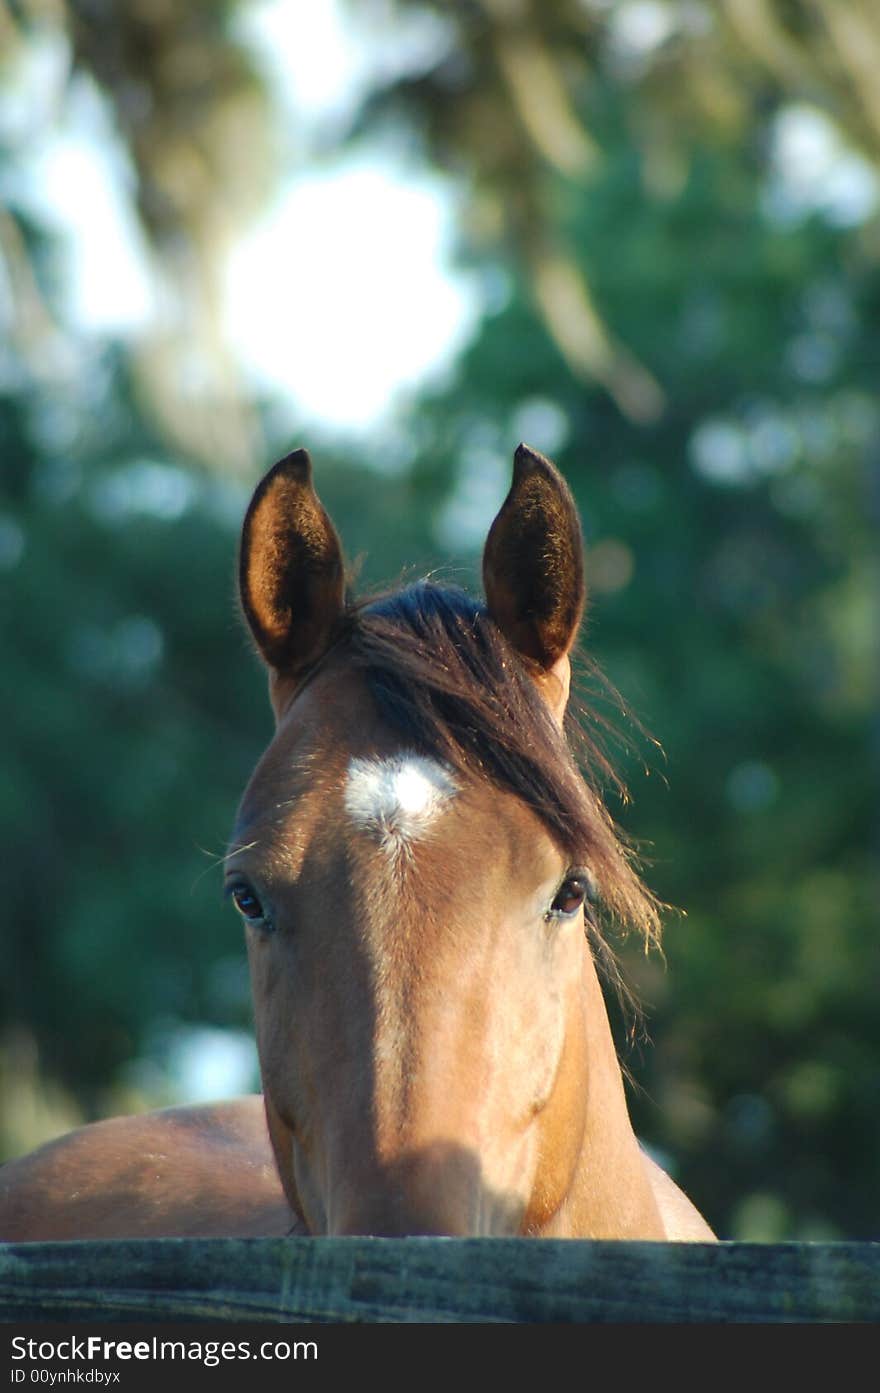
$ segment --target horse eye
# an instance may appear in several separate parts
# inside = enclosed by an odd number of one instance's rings
[[[265,917],[263,907],[258,897],[248,885],[238,882],[231,886],[228,893],[238,911],[245,920],[254,923],[263,921]]]
[[[580,870],[566,877],[559,889],[551,905],[551,914],[563,916],[572,916],[578,912],[586,900],[594,901],[597,893],[594,879],[589,872]]]

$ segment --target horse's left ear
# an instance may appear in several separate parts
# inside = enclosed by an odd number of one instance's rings
[[[328,646],[344,609],[344,564],[338,536],[313,487],[311,460],[306,450],[297,450],[277,463],[258,485],[244,519],[239,558],[239,589],[243,612],[260,652],[276,676],[295,678],[320,658]]]
[[[577,637],[586,597],[582,532],[576,506],[569,487],[553,463],[522,443],[515,452],[512,486],[488,534],[483,557],[483,578],[488,610],[507,640],[528,660],[556,716],[561,720],[568,694],[570,672],[568,655]]]

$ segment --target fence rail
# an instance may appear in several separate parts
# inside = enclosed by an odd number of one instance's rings
[[[199,1321],[264,1323],[469,1322],[877,1322],[880,1318],[880,1243],[793,1244],[681,1244],[501,1239],[352,1239],[132,1240],[0,1245],[0,1319],[4,1321]]]

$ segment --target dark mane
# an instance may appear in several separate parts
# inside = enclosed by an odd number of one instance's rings
[[[536,813],[571,863],[588,866],[596,880],[602,905],[621,926],[636,928],[651,942],[659,936],[658,905],[637,876],[630,850],[621,839],[598,793],[597,777],[614,774],[584,729],[571,720],[565,734],[558,729],[521,656],[508,644],[483,605],[458,588],[422,581],[396,592],[349,605],[345,650],[362,670],[382,715],[417,751],[447,761],[453,768],[476,773],[520,798]]]

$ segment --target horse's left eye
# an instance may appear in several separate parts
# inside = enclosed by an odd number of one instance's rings
[[[569,917],[577,913],[588,899],[592,901],[596,896],[595,882],[589,872],[580,870],[567,876],[560,887],[551,905],[551,914]]]

